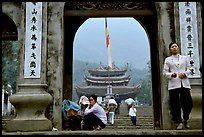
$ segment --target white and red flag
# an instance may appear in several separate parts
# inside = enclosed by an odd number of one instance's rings
[[[109,33],[108,30],[107,20],[105,17],[105,22],[106,36],[106,46],[108,50],[108,67],[111,68],[112,68],[112,45],[110,39]]]

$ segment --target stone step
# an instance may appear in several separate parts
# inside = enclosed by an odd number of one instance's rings
[[[127,121],[123,123],[117,122],[113,122],[118,125],[124,125],[122,126],[128,125],[132,125],[132,122],[131,121]],[[138,122],[137,120],[136,124],[141,126],[142,125],[153,125],[153,122]]]
[[[106,129],[153,129],[153,126],[106,126],[105,130]]]
[[[127,127],[127,128],[131,127],[135,128],[135,126],[131,123],[123,124],[119,124],[115,122],[114,125],[112,125],[109,123],[107,123],[107,127],[116,127],[114,128],[121,127]],[[136,127],[140,128],[140,129],[148,127],[149,129],[149,127],[153,128],[153,124],[152,123],[148,124],[150,123],[141,123],[143,124],[136,123]]]
[[[152,119],[150,120],[137,119],[139,118],[136,119],[137,123],[152,123],[154,121]],[[124,119],[126,120],[120,119],[116,119],[114,120],[118,123],[124,123],[131,122],[131,121],[130,117],[129,119]]]
[[[152,120],[154,118],[150,117],[145,117],[147,118],[143,117],[137,117],[137,119],[144,120]],[[131,118],[129,117],[121,117],[119,118],[115,117],[115,119],[120,120],[126,120]]]
[[[114,126],[112,126],[109,122],[109,120],[106,127],[106,129],[153,129],[153,121],[152,117],[148,116],[149,117],[137,117],[137,121],[136,126],[133,125],[131,121],[131,118],[127,116],[121,117],[119,119],[116,115],[114,122]]]
[[[119,123],[115,122],[114,125],[123,126],[132,126],[133,125],[132,122],[123,123]],[[136,125],[139,126],[150,126],[148,125],[152,126],[154,124],[152,123],[138,123],[137,121]],[[109,123],[108,125],[110,125]]]
[[[146,122],[152,122],[153,120],[153,118],[151,117],[137,117],[137,121]],[[131,121],[131,118],[129,117],[121,117],[119,118],[115,117],[115,119],[114,117],[115,121],[120,122]]]
[[[147,117],[137,116],[137,119],[141,119],[142,121],[142,119],[147,120],[152,120],[154,118],[149,116]],[[122,118],[122,120],[129,119],[131,118],[128,116],[119,117],[115,116],[115,119],[121,120]]]
[[[16,116],[10,115],[5,115],[7,116],[2,116],[2,129],[3,131],[6,127],[6,122],[9,121],[15,117]]]

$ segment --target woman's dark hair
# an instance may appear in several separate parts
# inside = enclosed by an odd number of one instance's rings
[[[93,94],[89,96],[89,99],[92,97],[96,103],[97,101],[97,96],[94,94]]]
[[[170,49],[173,44],[177,44],[178,48],[179,46],[179,44],[175,42],[171,42],[169,45],[169,51]]]

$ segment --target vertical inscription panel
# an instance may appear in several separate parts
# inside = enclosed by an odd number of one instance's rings
[[[190,78],[201,78],[199,68],[200,66],[199,61],[199,57],[198,38],[198,32],[197,23],[196,6],[196,2],[179,2],[179,9],[180,23],[180,27],[181,45],[181,53],[188,56],[190,60],[191,70]]]
[[[42,28],[42,2],[26,2],[26,25],[25,44],[25,55],[24,74],[24,78],[40,78],[41,66],[41,54]]]

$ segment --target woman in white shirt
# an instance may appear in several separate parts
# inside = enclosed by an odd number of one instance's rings
[[[137,110],[135,104],[133,103],[129,110],[129,115],[131,119],[132,124],[135,126],[136,126],[136,116]]]
[[[84,125],[84,129],[87,130],[92,130],[97,129],[95,130],[100,130],[106,127],[107,122],[107,118],[105,110],[97,103],[97,96],[95,95],[91,95],[89,98],[90,105],[85,109],[84,114],[84,121],[83,119]]]
[[[187,56],[181,55],[179,53],[179,46],[177,43],[173,42],[169,44],[169,48],[171,55],[165,59],[163,71],[163,75],[168,79],[168,85],[169,97],[172,119],[177,126],[176,130],[177,129],[190,128],[187,122],[188,119],[193,106],[192,101],[190,90],[191,89],[190,84],[188,77],[189,76],[191,72],[190,65],[190,61],[189,61]],[[181,112],[181,107],[183,111],[183,119],[184,121],[182,123]]]

